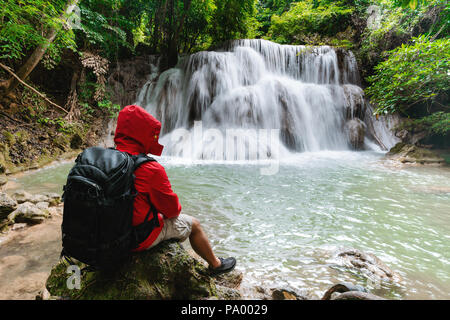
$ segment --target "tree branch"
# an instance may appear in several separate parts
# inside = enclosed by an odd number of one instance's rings
[[[23,81],[8,67],[0,63],[0,67],[2,68],[9,73],[18,81],[23,85],[31,90],[42,98],[51,105],[61,110],[67,114],[68,112],[67,110],[49,100],[47,97]]]

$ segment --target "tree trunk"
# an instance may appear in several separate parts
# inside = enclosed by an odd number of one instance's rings
[[[18,70],[17,75],[20,79],[25,80],[39,63],[44,55],[51,44],[55,39],[58,33],[58,29],[54,28],[48,32],[46,37],[45,42],[37,47],[22,67]],[[16,88],[19,84],[19,81],[13,77],[1,85],[4,87],[3,92],[0,93],[0,96],[6,96]],[[72,12],[79,0],[69,0],[63,13],[60,18],[66,22],[68,17]]]
[[[69,112],[66,117],[69,121],[71,121],[78,118],[80,114],[80,110],[76,107],[78,107],[78,96],[77,91],[78,81],[80,77],[81,72],[80,68],[76,68],[73,73],[70,92],[66,103],[66,109],[69,109]]]
[[[171,0],[170,5],[170,15],[169,24],[167,32],[167,36],[165,49],[165,53],[162,60],[162,70],[165,70],[174,67],[178,62],[179,46],[178,42],[183,29],[184,23],[191,5],[192,0],[184,0],[183,13],[180,20],[178,26],[175,18],[174,7],[174,2],[175,1]]]

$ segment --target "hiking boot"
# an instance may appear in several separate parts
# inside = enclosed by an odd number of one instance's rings
[[[235,268],[236,264],[236,259],[232,257],[228,258],[218,258],[221,262],[220,266],[216,268],[209,268],[209,272],[211,276],[217,276],[226,273],[230,272]]]

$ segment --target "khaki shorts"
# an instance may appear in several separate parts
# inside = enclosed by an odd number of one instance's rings
[[[161,232],[153,243],[148,249],[150,249],[154,247],[163,241],[171,239],[177,239],[181,242],[185,241],[190,235],[192,231],[193,218],[190,215],[180,214],[177,218],[171,219],[164,219],[164,225]]]

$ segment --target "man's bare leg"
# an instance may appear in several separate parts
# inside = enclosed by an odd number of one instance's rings
[[[193,218],[192,230],[191,234],[189,238],[190,239],[190,243],[194,251],[208,263],[211,268],[216,268],[221,266],[221,262],[215,255],[213,251],[209,241],[198,220]]]

